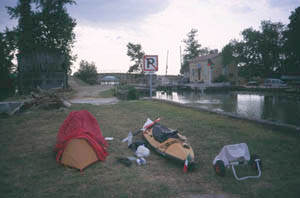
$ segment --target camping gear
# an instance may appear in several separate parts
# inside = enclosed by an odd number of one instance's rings
[[[64,165],[79,169],[81,171],[86,167],[95,162],[99,161],[104,161],[107,155],[108,155],[107,150],[108,145],[102,134],[97,121],[89,112],[85,110],[79,111],[72,111],[65,120],[61,126],[57,135],[57,140],[55,150],[57,152],[56,157],[57,162],[64,164]]]
[[[137,158],[136,161],[138,165],[145,165],[146,163],[146,159],[142,157],[141,158]]]
[[[231,167],[235,178],[238,180],[242,180],[250,178],[258,178],[261,176],[262,160],[257,156],[259,155],[250,155],[248,147],[246,143],[239,143],[241,144],[236,144],[228,145],[224,146],[220,152],[215,158],[213,162],[214,169],[217,175],[221,176],[225,176],[225,167],[229,168]],[[252,167],[258,171],[258,175],[256,176],[252,176],[238,177],[235,170],[235,166],[240,165],[246,165],[248,164],[252,166],[250,167]]]
[[[132,160],[131,160],[127,157],[117,157],[117,161],[120,163],[124,164],[125,166],[130,167],[132,164]]]
[[[128,137],[125,138],[121,141],[124,142],[128,141],[128,143],[129,141],[128,146],[130,146],[132,140],[132,136],[135,136],[146,129],[151,127],[152,126],[156,123],[160,121],[160,118],[158,118],[154,121],[153,121],[148,118],[148,119],[144,125],[143,128],[142,128],[138,130],[133,134],[130,132],[129,131]]]
[[[129,145],[129,148],[133,150],[135,152],[139,146],[144,145],[146,145],[146,142],[143,140],[137,140],[133,142]]]
[[[137,148],[136,152],[136,156],[140,158],[141,157],[148,157],[150,154],[150,152],[148,148],[143,145],[141,145]]]
[[[143,131],[143,135],[145,139],[154,150],[163,156],[180,162],[183,163],[187,160],[188,156],[190,156],[190,161],[187,163],[190,165],[194,163],[194,153],[192,148],[187,142],[187,138],[179,134],[177,130],[172,130],[164,126],[157,123],[156,123],[149,128],[147,128]],[[148,123],[152,121],[149,119],[145,122],[144,126],[148,124]]]

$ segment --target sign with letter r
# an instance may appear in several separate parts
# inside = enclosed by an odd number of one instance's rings
[[[143,70],[146,71],[151,71],[153,72],[158,71],[158,55],[145,55],[144,57],[143,66]]]

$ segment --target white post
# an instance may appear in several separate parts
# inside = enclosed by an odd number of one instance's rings
[[[150,85],[150,98],[152,98],[152,73],[151,72],[149,77],[150,77],[149,81]]]

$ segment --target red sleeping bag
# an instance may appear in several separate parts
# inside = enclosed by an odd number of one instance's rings
[[[96,119],[86,110],[79,111],[72,111],[65,120],[60,128],[57,136],[57,140],[55,150],[57,152],[56,159],[58,163],[66,146],[71,139],[76,138],[81,138],[86,139],[93,148],[98,157],[99,160],[103,161],[108,154],[107,149],[108,145],[101,132],[100,128]]]

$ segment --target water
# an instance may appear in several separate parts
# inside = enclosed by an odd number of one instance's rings
[[[168,93],[161,91],[157,91],[155,98],[167,100],[174,101],[184,104],[190,104],[211,110],[214,110],[228,112],[244,116],[251,118],[267,120],[273,121],[300,126],[300,98],[296,96],[290,96],[282,94],[267,93],[231,92],[227,93],[209,94],[203,94],[196,92],[172,92]]]

